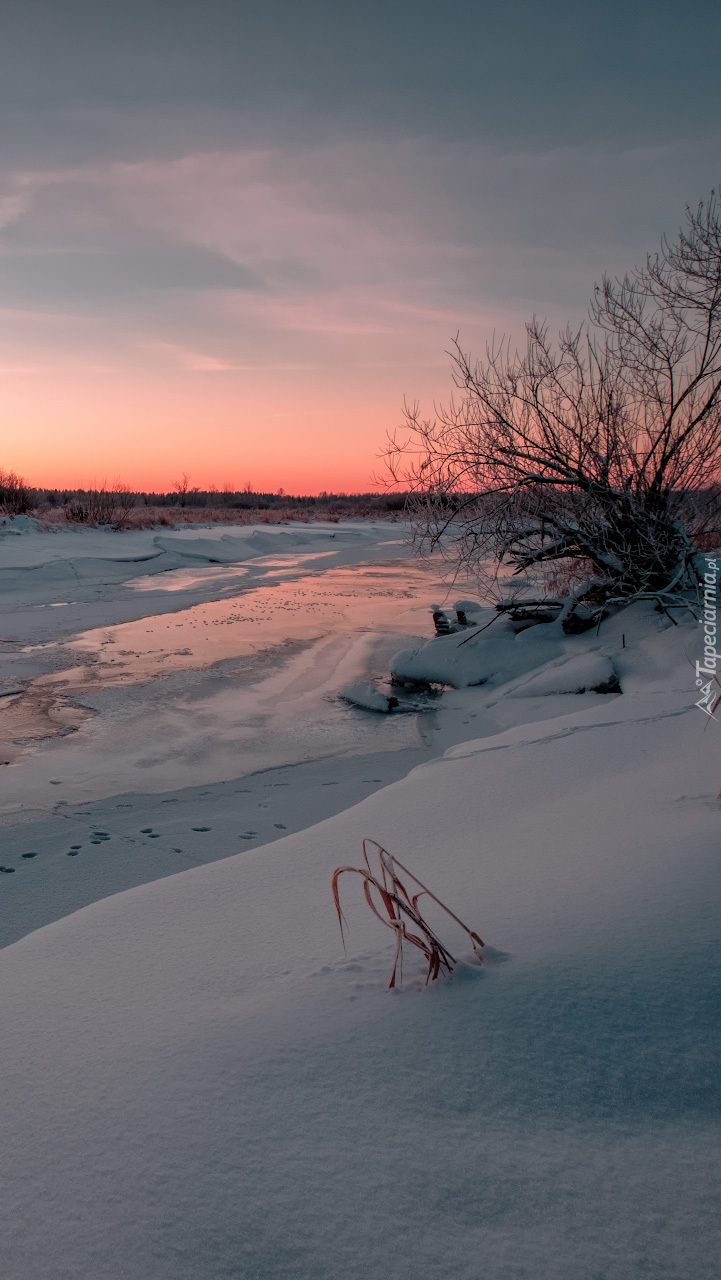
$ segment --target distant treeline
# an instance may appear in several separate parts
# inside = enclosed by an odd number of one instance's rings
[[[245,489],[237,491],[193,488],[184,493],[172,492],[125,491],[134,501],[135,506],[166,508],[224,508],[238,510],[270,510],[278,508],[343,509],[370,508],[380,513],[403,510],[406,495],[369,493],[361,494],[333,493],[323,492],[316,496],[297,496],[286,494],[282,491],[275,493],[258,492]],[[52,506],[64,506],[84,502],[93,494],[104,490],[60,490],[42,489],[36,491],[40,503]]]
[[[339,494],[324,492],[318,495],[289,495],[280,490],[274,493],[253,491],[249,487],[239,490],[177,486],[170,492],[133,491],[121,484],[93,489],[33,487],[14,474],[0,471],[0,515],[29,514],[54,523],[60,520],[89,525],[111,524],[117,527],[138,527],[143,525],[218,520],[225,522],[235,519],[244,522],[254,518],[271,522],[288,519],[397,518],[405,509],[406,495],[397,493]]]

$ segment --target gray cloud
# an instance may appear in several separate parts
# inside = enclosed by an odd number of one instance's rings
[[[686,196],[701,194],[710,184],[707,146],[697,144],[628,149],[561,148],[510,153],[457,143],[451,148],[434,139],[367,140],[307,149],[213,151],[170,159],[11,174],[0,207],[0,299],[9,307],[101,316],[112,323],[112,347],[117,353],[119,332],[163,348],[205,353],[208,368],[271,360],[316,365],[342,357],[348,365],[412,360],[414,341],[429,359],[432,333],[438,355],[458,328],[475,344],[495,328],[521,334],[523,320],[533,312],[548,315],[553,323],[582,318],[595,281],[604,270],[623,271],[680,223]]]
[[[26,252],[0,256],[0,295],[5,306],[39,304],[45,307],[59,304],[64,309],[94,305],[104,311],[148,292],[173,290],[258,289],[259,283],[256,275],[218,255],[201,249],[179,246],[145,244],[122,250],[109,247],[101,252],[74,251]]]
[[[313,139],[411,134],[481,141],[511,147],[647,141],[703,133],[717,121],[717,53],[721,11],[714,0],[650,0],[608,0],[601,6],[563,0],[544,5],[532,0],[460,0],[446,7],[433,0],[358,0],[353,4],[329,0],[154,0],[110,5],[91,0],[24,0],[23,5],[5,5],[0,20],[0,102],[4,109],[6,157],[32,153],[39,162],[51,152],[69,162],[83,150],[87,159],[114,154],[144,154],[164,148],[185,150],[255,141],[308,144]]]
[[[446,7],[434,0],[285,0],[129,0],[113,7],[93,0],[26,0],[0,12],[0,361],[14,369],[80,365],[145,378],[241,379],[250,371],[276,370],[280,379],[307,378],[304,413],[325,394],[354,404],[369,392],[371,368],[384,404],[447,390],[443,352],[457,328],[470,348],[481,346],[494,329],[521,336],[524,319],[534,311],[559,324],[583,316],[594,282],[604,269],[621,272],[681,221],[684,203],[706,194],[721,174],[716,61],[721,10],[714,0],[647,0],[586,5],[570,0],[544,6],[533,0],[464,0]]]

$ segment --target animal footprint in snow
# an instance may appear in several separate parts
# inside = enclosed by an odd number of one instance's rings
[[[29,859],[33,858],[37,856],[36,852],[28,852],[21,855],[24,859]]]
[[[283,830],[287,829],[287,828],[286,824],[279,823],[275,823],[274,826],[278,829],[283,829]]]
[[[3,866],[0,866],[0,873],[4,873],[9,874],[14,873],[15,868]]]
[[[191,829],[195,832],[209,832],[212,828],[203,826],[204,827],[194,827]]]

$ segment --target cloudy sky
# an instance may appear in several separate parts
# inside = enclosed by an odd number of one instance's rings
[[[718,63],[721,9],[716,0],[602,2],[514,0],[175,0],[4,0],[0,15],[0,466],[15,469],[37,484],[82,484],[123,479],[134,486],[167,488],[185,470],[194,484],[309,491],[368,488],[385,431],[398,423],[404,397],[431,407],[451,389],[446,349],[457,330],[465,347],[480,351],[493,332],[522,336],[524,320],[536,312],[557,325],[582,318],[596,278],[638,262],[721,178],[721,116]]]

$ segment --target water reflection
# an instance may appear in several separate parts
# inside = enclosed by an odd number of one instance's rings
[[[293,642],[309,643],[323,636],[342,633],[431,634],[427,602],[443,590],[434,567],[393,563],[336,568],[286,583],[275,581],[233,596],[111,627],[89,630],[62,646],[65,653],[76,657],[77,665],[42,679],[47,684],[71,683],[76,687],[113,685],[143,681],[178,671],[202,669],[226,659],[246,657]]]
[[[185,591],[206,585],[216,588],[218,581],[229,580],[228,590],[234,590],[237,579],[261,572],[265,574],[269,568],[274,570],[274,577],[288,576],[297,574],[298,567],[309,561],[319,561],[337,554],[337,550],[331,550],[260,557],[256,556],[252,560],[235,564],[200,564],[196,566],[187,566],[137,578],[127,584],[129,590],[142,593],[151,593]]]
[[[48,790],[61,777],[63,800],[98,797],[124,791],[160,791],[237,777],[262,769],[319,757],[394,750],[420,745],[417,715],[381,716],[349,706],[337,697],[338,690],[355,679],[381,680],[387,673],[391,656],[413,636],[432,637],[429,602],[446,596],[435,565],[394,561],[336,568],[287,581],[275,579],[224,598],[114,626],[87,631],[66,643],[43,647],[42,652],[57,669],[32,681],[16,713],[34,715],[39,708],[59,724],[57,710],[77,705],[93,713],[91,719],[76,717],[64,734],[39,741],[27,737],[14,776],[14,793],[21,785],[26,804],[44,803]],[[277,569],[288,569],[285,557]]]

